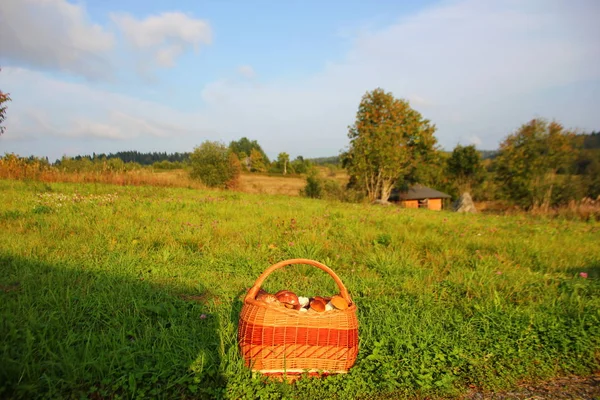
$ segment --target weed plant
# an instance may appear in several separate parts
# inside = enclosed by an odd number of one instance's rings
[[[341,399],[458,396],[470,387],[494,390],[564,374],[588,374],[598,370],[600,349],[600,223],[512,216],[468,215],[277,196],[257,195],[190,189],[0,180],[0,398],[254,398]],[[317,379],[308,377],[290,385],[257,377],[244,367],[235,338],[242,296],[268,265],[296,256],[314,259],[333,267],[345,284],[359,309],[360,352],[355,365],[348,374]],[[336,294],[335,283],[322,271],[306,266],[293,266],[274,272],[266,281],[265,290],[291,289],[304,296]]]

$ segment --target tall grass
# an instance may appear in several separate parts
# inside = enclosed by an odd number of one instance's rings
[[[179,168],[175,169],[171,168],[165,169],[163,164],[158,164],[154,167],[143,167],[138,165],[134,168],[124,168],[131,163],[121,163],[119,168],[110,168],[99,162],[95,164],[89,163],[88,168],[82,168],[75,170],[50,165],[42,160],[21,158],[9,153],[4,157],[0,157],[0,179],[31,180],[48,183],[66,182],[71,183],[99,183],[126,186],[144,186],[179,187],[200,189],[206,187],[198,180],[191,179],[188,169]],[[272,194],[282,194],[290,196],[298,196],[306,181],[302,175],[281,175],[250,173],[243,173],[240,177],[236,190],[247,193]],[[340,173],[336,179],[340,182],[344,182],[344,175]],[[320,168],[321,172],[325,173],[326,168]]]
[[[472,385],[489,391],[512,386],[523,380],[536,380],[563,374],[588,374],[598,370],[600,342],[600,225],[594,221],[546,220],[524,216],[469,215],[321,201],[309,199],[189,189],[0,180],[0,336],[0,397],[27,398],[89,397],[94,398],[379,398],[410,396],[456,396]],[[266,267],[280,260],[304,256],[326,263],[339,274],[359,307],[360,353],[356,364],[347,375],[301,380],[292,385],[264,381],[244,368],[235,339],[242,295]],[[335,284],[323,272],[300,265],[275,272],[266,282],[265,290],[291,289],[302,295],[335,294]]]

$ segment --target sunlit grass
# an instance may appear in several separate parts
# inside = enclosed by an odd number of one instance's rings
[[[361,398],[391,395],[456,395],[472,384],[489,390],[510,386],[521,380],[534,380],[567,373],[586,374],[597,370],[600,339],[600,224],[552,219],[471,215],[321,201],[301,198],[179,188],[129,187],[107,185],[0,181],[0,336],[0,397],[120,396],[124,398],[229,397]],[[312,258],[331,266],[343,280],[359,307],[360,351],[357,363],[348,375],[302,381],[290,386],[253,379],[243,365],[235,342],[241,295],[267,266],[284,259],[298,257]],[[335,294],[336,287],[327,274],[304,265],[275,272],[266,282],[267,291],[289,288],[302,295]]]

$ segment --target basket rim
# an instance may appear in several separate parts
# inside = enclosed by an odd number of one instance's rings
[[[300,312],[299,310],[291,309],[287,308],[282,305],[267,303],[254,299],[244,299],[244,305],[250,305],[256,307],[263,308],[267,310],[271,310],[276,312],[286,314],[292,316],[297,316],[301,318],[324,318],[331,317],[335,315],[339,315],[341,313],[347,314],[350,313],[356,313],[357,308],[356,304],[352,302],[347,309],[343,310],[337,309],[321,312],[307,313],[309,312]]]
[[[320,269],[330,275],[340,290],[339,295],[345,299],[351,305],[353,302],[345,285],[336,273],[329,267],[322,263],[311,259],[301,258],[296,258],[294,259],[288,259],[272,265],[265,270],[257,279],[252,287],[248,291],[245,297],[245,300],[255,299],[263,283],[270,274],[276,270],[292,264],[303,264],[310,265],[319,269]]]

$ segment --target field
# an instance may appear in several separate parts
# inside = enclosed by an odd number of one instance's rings
[[[14,159],[10,159],[4,163],[0,157],[0,179],[34,180],[49,183],[98,183],[118,185],[135,186],[179,187],[201,189],[205,187],[201,182],[190,178],[188,170],[182,169],[166,170],[154,169],[150,167],[127,171],[110,171],[64,172],[57,168],[42,168],[34,164],[21,163]],[[236,190],[246,193],[261,194],[280,194],[297,197],[306,184],[306,174],[295,174],[284,176],[280,174],[254,173],[243,172],[239,178],[239,184]],[[345,171],[340,169],[333,173],[326,167],[316,166],[320,176],[333,179],[343,185],[347,183],[349,178]]]
[[[484,392],[514,387],[517,383],[573,374],[584,376],[598,371],[600,353],[600,223],[518,216],[468,215],[324,201],[285,196],[180,188],[0,180],[0,398],[269,398],[328,399],[460,396],[473,387]],[[303,379],[291,385],[255,378],[243,365],[235,339],[242,295],[266,267],[281,260],[300,257],[318,260],[336,270],[359,308],[360,348],[358,360],[349,373],[320,379]],[[264,288],[272,292],[285,288],[307,296],[336,293],[335,285],[324,272],[298,265],[273,273]]]

